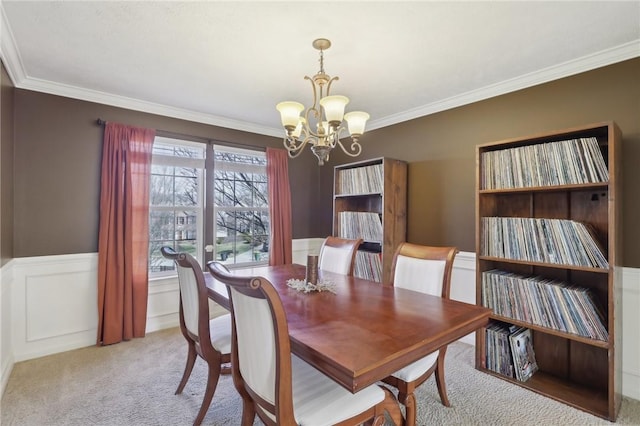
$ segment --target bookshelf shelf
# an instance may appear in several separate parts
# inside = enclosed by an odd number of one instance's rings
[[[603,122],[554,132],[478,145],[476,149],[476,284],[477,304],[494,308],[489,326],[510,330],[514,327],[524,327],[530,330],[538,370],[526,382],[498,373],[504,369],[505,353],[496,347],[496,329],[483,329],[476,333],[476,365],[477,369],[608,420],[615,421],[621,404],[621,231],[621,212],[619,200],[621,179],[621,134],[615,122]]]
[[[577,341],[588,345],[606,349],[609,345],[609,342],[585,337],[541,326],[511,318],[495,314],[491,316],[493,319],[527,328],[562,337],[567,339]]]
[[[355,275],[383,283],[389,282],[392,259],[397,246],[406,240],[407,169],[406,162],[388,158],[377,158],[369,160],[340,165],[334,168],[333,229],[333,235],[345,238],[363,238],[364,242],[360,247],[356,257]]]
[[[382,193],[378,192],[373,192],[369,193],[365,193],[345,194],[338,194],[334,196],[337,198],[356,198],[360,197],[361,198],[378,197],[382,197],[383,195]]]
[[[482,370],[482,371],[530,390],[599,417],[608,418],[608,397],[606,392],[599,391],[587,386],[577,385],[574,382],[561,379],[553,375],[540,371],[536,372],[527,382],[520,382],[514,379],[508,378],[489,370]]]
[[[602,274],[608,274],[611,272],[610,268],[587,267],[574,265],[554,263],[535,262],[533,261],[505,258],[486,256],[478,256],[479,260],[486,261],[492,261],[504,263],[509,263],[534,266],[541,266],[549,268],[555,268],[565,270],[572,270],[590,272]]]
[[[549,186],[544,186],[520,188],[494,189],[484,189],[478,190],[479,194],[498,194],[521,193],[546,192],[555,191],[563,191],[581,189],[608,189],[608,183],[591,183],[589,184],[559,185]]]

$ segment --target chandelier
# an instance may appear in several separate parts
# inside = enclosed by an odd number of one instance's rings
[[[364,132],[366,122],[369,118],[369,113],[358,111],[343,113],[349,100],[346,96],[336,95],[330,95],[331,84],[339,77],[331,77],[324,72],[323,51],[331,47],[331,42],[327,39],[321,38],[313,41],[312,46],[320,52],[320,70],[312,77],[305,76],[304,79],[310,81],[313,91],[313,104],[305,110],[302,104],[292,101],[279,102],[275,108],[280,112],[282,124],[285,130],[284,145],[288,152],[290,158],[296,158],[308,143],[318,159],[321,167],[329,158],[330,151],[338,145],[348,156],[355,157],[361,153],[362,149],[358,140]],[[344,146],[340,136],[346,130],[343,118],[347,123],[348,131],[351,138],[351,142],[348,148]]]

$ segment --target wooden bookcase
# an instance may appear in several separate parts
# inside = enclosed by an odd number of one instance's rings
[[[359,249],[358,256],[376,254],[380,260],[381,274],[376,280],[387,284],[390,280],[390,273],[394,252],[400,243],[406,241],[407,181],[407,163],[402,161],[388,158],[379,158],[334,166],[333,232],[333,236],[340,236],[349,238],[360,237],[365,240]],[[343,212],[355,212],[372,213],[380,219],[382,238],[369,239],[364,235],[346,235],[341,232],[341,217]],[[377,168],[378,174],[378,179],[368,178],[366,172]],[[356,275],[372,279],[360,273],[356,264]]]
[[[476,368],[610,421],[615,421],[621,402],[621,239],[621,209],[620,205],[621,163],[621,134],[615,122],[604,122],[550,133],[480,145],[476,147],[476,290],[477,304],[487,306],[490,302],[483,300],[483,273],[495,269],[525,275],[559,280],[588,290],[601,308],[608,335],[605,339],[595,339],[496,314],[494,309],[491,320],[525,327],[532,330],[534,351],[539,370],[527,381],[521,382],[487,369],[487,342],[484,328],[476,332]],[[595,138],[608,170],[608,180],[594,183],[546,184],[538,186],[523,185],[517,188],[486,189],[497,186],[482,180],[496,163],[492,152],[536,145],[580,138]],[[487,253],[495,253],[496,242],[490,244],[486,238],[492,230],[484,229],[487,217],[510,218],[536,218],[568,220],[588,224],[608,263],[607,267],[580,266],[558,262],[533,261],[525,256],[492,256]],[[535,239],[530,232],[521,232],[521,236],[528,245]],[[554,173],[552,164],[542,164],[547,172]],[[509,295],[516,301],[522,296],[515,291]],[[511,168],[503,164],[500,169],[504,172]],[[576,157],[576,170],[580,163]]]

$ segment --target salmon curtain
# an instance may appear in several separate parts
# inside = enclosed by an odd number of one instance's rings
[[[152,150],[155,130],[132,127],[108,122],[105,126],[102,156],[98,263],[98,326],[97,345],[107,345],[145,335],[148,288],[148,236],[149,186]]]
[[[266,148],[268,192],[269,196],[270,228],[269,265],[279,265],[292,263],[292,224],[291,201],[288,168],[288,156],[286,151],[282,149]]]

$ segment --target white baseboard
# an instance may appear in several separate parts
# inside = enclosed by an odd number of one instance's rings
[[[0,336],[2,343],[1,364],[3,392],[14,363],[25,360],[95,344],[97,321],[97,253],[68,255],[16,258],[0,269],[0,317],[2,321]],[[622,391],[625,396],[640,400],[640,326],[640,309],[640,268],[622,268],[623,318]],[[177,281],[158,280],[150,282],[149,295],[147,333],[178,325],[178,292]],[[451,295],[452,299],[475,304],[475,254],[470,252],[459,252],[454,263]],[[305,264],[307,254],[318,252],[324,238],[293,240],[293,262]],[[464,336],[461,341],[475,345],[474,333]]]

